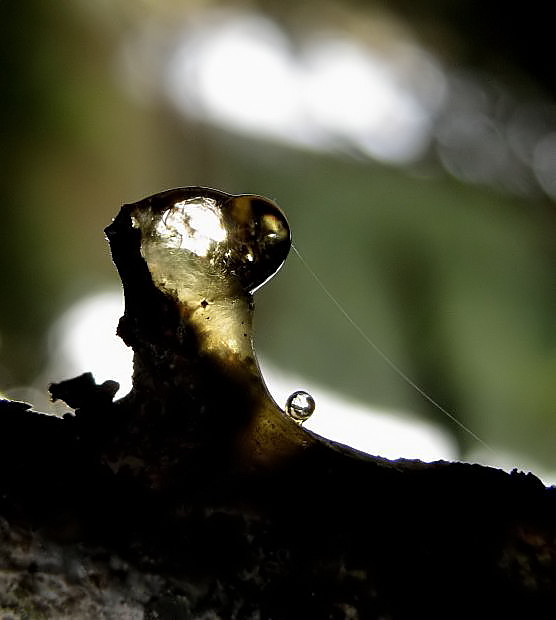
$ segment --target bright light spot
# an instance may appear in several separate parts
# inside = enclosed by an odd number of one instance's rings
[[[318,434],[367,453],[391,459],[401,458],[418,459],[428,462],[438,460],[454,460],[457,455],[457,448],[454,442],[449,436],[433,425],[397,413],[378,410],[362,404],[351,401],[344,396],[311,384],[299,377],[289,376],[265,362],[261,364],[265,381],[276,402],[283,408],[290,394],[299,389],[306,391],[314,398],[316,405],[315,412],[303,426]]]
[[[179,49],[169,63],[167,75],[167,84],[169,95],[179,109],[188,114],[193,113],[241,130],[286,138],[297,122],[297,105],[295,94],[297,83],[293,62],[289,54],[287,40],[280,30],[269,20],[258,16],[246,16],[233,18],[204,26],[198,25],[195,32],[185,37]]]
[[[296,28],[295,38],[274,20],[254,12],[210,7],[186,15],[183,29],[148,20],[120,46],[118,83],[136,100],[148,102],[167,97],[181,114],[237,132],[323,152],[350,153],[402,165],[419,160],[438,139],[438,159],[450,173],[467,182],[487,184],[521,194],[536,193],[539,187],[556,200],[556,192],[551,163],[550,134],[554,127],[554,108],[548,101],[516,102],[511,93],[489,78],[463,72],[450,74],[402,29],[380,25],[380,38],[372,39],[372,32],[365,29],[365,39],[358,35],[360,28],[349,30],[318,20],[324,28]]]
[[[215,201],[208,199],[201,202],[194,201],[190,203],[185,201],[176,204],[176,207],[181,207],[188,218],[190,227],[199,234],[208,238],[214,241],[223,241],[226,237],[226,231],[221,220],[221,215]]]
[[[276,401],[283,407],[289,395],[297,389],[302,389],[310,393],[316,401],[316,412],[304,426],[321,435],[363,451],[388,458],[415,458],[427,461],[442,459],[450,460],[456,457],[456,447],[449,437],[432,425],[392,414],[375,410],[361,404],[351,402],[342,396],[312,385],[300,377],[288,376],[265,363],[264,376]],[[119,397],[131,390],[132,353],[115,334],[118,319],[123,313],[123,303],[119,293],[101,293],[84,299],[74,305],[60,318],[51,331],[51,368],[49,372],[60,378],[67,378],[88,371],[92,372],[98,384],[112,378],[120,383]]]
[[[261,16],[245,15],[202,21],[196,25],[194,32],[185,33],[177,50],[168,63],[166,74],[166,86],[169,97],[183,114],[197,116],[236,130],[273,137],[288,143],[326,150],[342,145],[382,160],[401,163],[412,160],[421,154],[429,142],[433,115],[438,111],[444,91],[443,75],[423,53],[406,54],[401,58],[376,53],[369,47],[347,39],[322,38],[310,40],[296,51],[276,24]],[[415,76],[422,72],[425,88]]]
[[[304,82],[308,115],[315,120],[332,136],[340,137],[351,142],[369,155],[378,159],[397,161],[409,160],[419,155],[426,144],[430,128],[429,115],[407,88],[401,84],[392,62],[371,53],[355,43],[347,40],[326,40],[311,45],[306,49],[305,56],[307,78]]]
[[[124,308],[121,294],[107,292],[93,295],[79,301],[63,314],[53,327],[50,334],[51,364],[50,372],[53,376],[65,379],[86,372],[92,372],[97,383],[101,383],[106,380],[116,380],[120,385],[119,398],[131,390],[132,361],[133,353],[116,334],[118,319],[122,316]]]
[[[316,401],[315,413],[304,425],[315,433],[365,452],[391,459],[402,458],[419,459],[424,461],[453,460],[457,457],[457,449],[452,439],[435,426],[390,412],[380,411],[349,400],[344,396],[311,384],[301,377],[286,374],[265,362],[261,364],[264,377],[276,402],[283,408],[290,394],[299,388],[307,391]],[[120,383],[119,397],[131,390],[132,353],[115,334],[117,322],[124,311],[120,293],[99,293],[77,302],[58,320],[51,330],[51,361],[48,373],[51,378],[65,379],[88,371],[92,372],[98,384],[112,378]],[[471,460],[507,469],[515,467],[515,457],[508,455],[507,462],[493,462],[491,454],[483,454],[479,449]],[[8,393],[9,398],[19,397],[30,402],[41,402],[36,395]],[[545,472],[538,475],[547,484],[556,482],[556,473]],[[539,468],[530,463],[522,468],[539,472]]]
[[[209,199],[176,202],[172,208],[167,211],[157,225],[156,230],[160,237],[171,247],[188,250],[199,256],[206,256],[212,243],[222,241],[226,238],[226,230],[222,222],[221,215],[214,200]]]

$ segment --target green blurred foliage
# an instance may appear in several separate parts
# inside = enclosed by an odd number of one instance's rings
[[[552,437],[556,430],[556,333],[553,318],[556,302],[554,279],[554,205],[546,199],[526,200],[463,184],[434,169],[400,170],[358,160],[306,153],[247,139],[179,119],[159,102],[139,106],[120,88],[114,61],[119,36],[128,26],[124,16],[108,28],[75,2],[44,3],[33,0],[23,3],[1,3],[2,163],[0,168],[3,225],[0,247],[0,390],[31,381],[46,363],[45,344],[48,326],[69,303],[87,292],[118,285],[102,232],[122,204],[172,186],[208,185],[232,192],[262,193],[276,200],[288,213],[298,249],[358,324],[414,380],[488,442],[556,466]],[[259,348],[276,363],[360,399],[390,407],[417,410],[457,431],[440,413],[426,403],[377,356],[330,303],[293,255],[277,279],[258,295],[256,320]]]
[[[70,2],[49,4],[31,1],[24,3],[2,3],[0,21],[2,93],[0,115],[2,126],[2,165],[0,169],[3,219],[0,263],[2,267],[0,376],[2,387],[28,381],[45,362],[44,349],[39,345],[48,324],[69,300],[108,281],[115,282],[102,235],[102,230],[126,196],[149,192],[156,181],[156,164],[149,155],[156,147],[150,134],[153,124],[143,111],[131,105],[117,86],[112,70],[114,46],[109,33],[92,27]]]

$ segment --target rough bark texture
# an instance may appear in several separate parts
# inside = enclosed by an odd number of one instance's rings
[[[135,352],[134,389],[127,398],[113,403],[114,383],[97,386],[89,374],[50,387],[53,395],[77,410],[60,418],[38,413],[21,403],[0,401],[0,618],[233,618],[242,619],[351,618],[387,619],[442,618],[554,618],[556,611],[556,495],[534,476],[459,463],[392,462],[366,455],[318,438],[262,402],[241,373],[200,350],[198,336],[185,324],[174,299],[155,287],[139,250],[138,232],[123,211],[108,230],[113,256],[124,285],[127,309],[118,330]]]

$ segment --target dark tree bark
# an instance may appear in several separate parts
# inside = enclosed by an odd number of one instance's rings
[[[32,411],[27,404],[0,401],[0,617],[37,618],[383,618],[554,618],[556,606],[556,494],[532,475],[458,463],[385,460],[357,452],[307,432],[271,402],[249,352],[214,349],[214,333],[199,328],[200,322],[220,319],[218,297],[202,299],[197,308],[160,273],[148,245],[153,238],[145,223],[168,222],[168,208],[201,193],[214,199],[223,218],[258,223],[240,231],[239,248],[255,257],[258,281],[268,277],[266,263],[277,258],[261,241],[261,226],[277,227],[271,204],[255,197],[231,197],[193,187],[124,206],[107,232],[126,295],[126,310],[118,331],[135,352],[134,388],[126,398],[113,402],[116,386],[112,381],[98,386],[89,374],[51,386],[51,394],[76,410],[60,418]],[[257,286],[238,265],[226,263],[226,270],[243,285],[225,290],[243,321],[251,316],[251,290]],[[251,343],[248,321],[240,329]]]

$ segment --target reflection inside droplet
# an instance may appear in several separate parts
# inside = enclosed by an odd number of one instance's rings
[[[129,216],[131,225],[140,235],[139,250],[155,286],[168,296],[177,301],[184,320],[195,329],[201,348],[229,359],[253,360],[251,319],[252,311],[252,294],[278,271],[285,260],[291,245],[290,229],[285,216],[276,204],[266,198],[255,195],[233,195],[203,187],[186,187],[166,191],[125,206],[125,213]]]
[[[304,391],[296,391],[289,396],[286,403],[286,411],[287,415],[300,424],[307,420],[313,413],[315,409],[315,401],[311,395]]]
[[[212,243],[223,241],[226,237],[226,230],[222,221],[222,216],[215,200],[206,198],[202,199],[186,200],[177,202],[170,208],[166,212],[156,225],[156,233],[166,242],[167,246],[177,249],[186,249],[201,257],[206,256]]]

